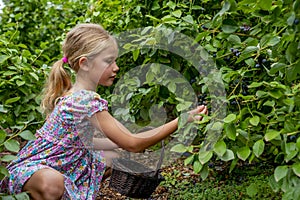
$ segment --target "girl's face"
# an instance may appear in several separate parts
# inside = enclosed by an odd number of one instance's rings
[[[90,70],[90,76],[93,82],[97,83],[97,85],[107,86],[111,86],[112,85],[118,71],[119,71],[119,67],[117,66],[115,61],[118,55],[118,52],[114,44],[104,50],[92,60],[91,64],[92,70]]]

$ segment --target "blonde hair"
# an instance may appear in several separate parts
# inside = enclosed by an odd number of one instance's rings
[[[79,62],[78,62],[81,57],[89,57],[87,58],[92,59],[97,55],[112,44],[112,40],[115,44],[114,38],[107,33],[107,31],[97,24],[79,24],[67,33],[66,38],[63,44],[62,48],[64,57],[67,57],[69,67],[77,73],[79,69]],[[48,114],[53,111],[58,98],[64,95],[72,86],[71,76],[65,68],[63,60],[57,60],[53,65],[44,89],[44,93],[43,98],[41,104],[42,109],[44,113]]]

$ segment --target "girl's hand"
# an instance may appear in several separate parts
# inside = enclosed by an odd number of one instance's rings
[[[188,112],[189,113],[189,117],[188,122],[197,121],[203,120],[201,119],[204,117],[199,114],[203,114],[207,115],[208,114],[208,110],[206,106],[202,105],[200,106],[196,106],[198,107]]]

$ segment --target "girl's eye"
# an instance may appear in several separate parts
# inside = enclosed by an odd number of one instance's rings
[[[111,64],[115,61],[113,60],[108,60],[106,62],[109,64]]]

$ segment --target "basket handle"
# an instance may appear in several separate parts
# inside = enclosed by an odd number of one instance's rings
[[[157,164],[157,166],[155,172],[155,176],[158,175],[159,171],[159,170],[161,167],[163,161],[164,155],[164,151],[165,149],[164,144],[164,140],[162,140],[161,143],[162,146],[161,151],[160,158]]]

